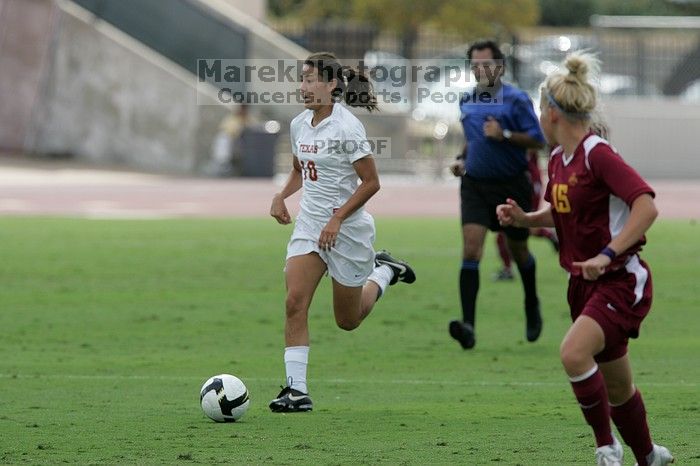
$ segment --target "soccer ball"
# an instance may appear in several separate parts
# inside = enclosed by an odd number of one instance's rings
[[[203,385],[200,392],[200,403],[204,412],[208,417],[217,422],[234,422],[240,419],[247,411],[250,403],[248,391],[243,382],[238,378],[229,374],[221,374],[209,378]]]

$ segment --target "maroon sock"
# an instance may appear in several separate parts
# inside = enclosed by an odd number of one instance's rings
[[[611,445],[613,441],[612,433],[610,423],[610,408],[607,396],[607,392],[603,376],[596,366],[595,372],[591,375],[583,380],[577,381],[571,381],[572,388],[581,408],[583,415],[587,422],[593,428],[597,446]]]
[[[510,253],[507,247],[505,233],[499,232],[496,238],[497,246],[499,254],[505,268],[510,269],[511,265],[511,258]]]
[[[647,456],[653,449],[653,445],[651,439],[646,417],[646,412],[641,393],[637,390],[633,396],[626,402],[621,405],[611,407],[611,417],[626,444],[632,449],[639,466],[647,466]]]

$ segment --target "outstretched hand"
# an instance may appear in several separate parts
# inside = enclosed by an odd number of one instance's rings
[[[526,214],[515,200],[508,198],[505,204],[501,204],[497,206],[496,211],[497,217],[500,225],[506,227],[510,226],[519,227],[525,227]]]
[[[273,198],[270,210],[270,215],[277,220],[279,224],[285,225],[291,223],[291,217],[288,211],[285,203],[283,198],[276,194]]]

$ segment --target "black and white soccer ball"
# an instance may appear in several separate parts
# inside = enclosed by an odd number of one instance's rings
[[[238,378],[229,374],[221,374],[209,378],[203,385],[200,392],[200,403],[203,411],[208,417],[217,422],[234,422],[238,420],[245,414],[249,407],[250,403],[248,391],[243,382]]]

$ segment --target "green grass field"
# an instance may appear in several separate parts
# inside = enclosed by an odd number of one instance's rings
[[[324,280],[312,306],[309,382],[316,409],[311,414],[271,414],[266,406],[283,382],[283,258],[290,230],[269,220],[108,221],[0,218],[0,463],[106,463],[369,464],[560,465],[593,464],[593,438],[578,409],[558,360],[558,345],[569,323],[565,294],[566,278],[548,244],[534,240],[545,323],[542,339],[534,344],[525,343],[520,283],[492,283],[488,277],[497,268],[492,236],[483,262],[476,349],[467,353],[446,335],[447,321],[458,316],[457,272],[460,261],[459,229],[456,220],[377,220],[379,247],[411,260],[419,275],[417,284],[393,286],[360,328],[350,334],[335,327],[330,305],[329,280]],[[644,256],[654,269],[655,305],[631,351],[637,381],[645,397],[654,439],[671,448],[681,464],[700,464],[700,363],[698,268],[700,256],[700,226],[689,222],[663,222],[654,225]],[[204,417],[198,404],[198,389],[209,376],[226,371],[245,380],[253,402],[242,422],[218,425]],[[635,462],[628,448],[626,465]]]

